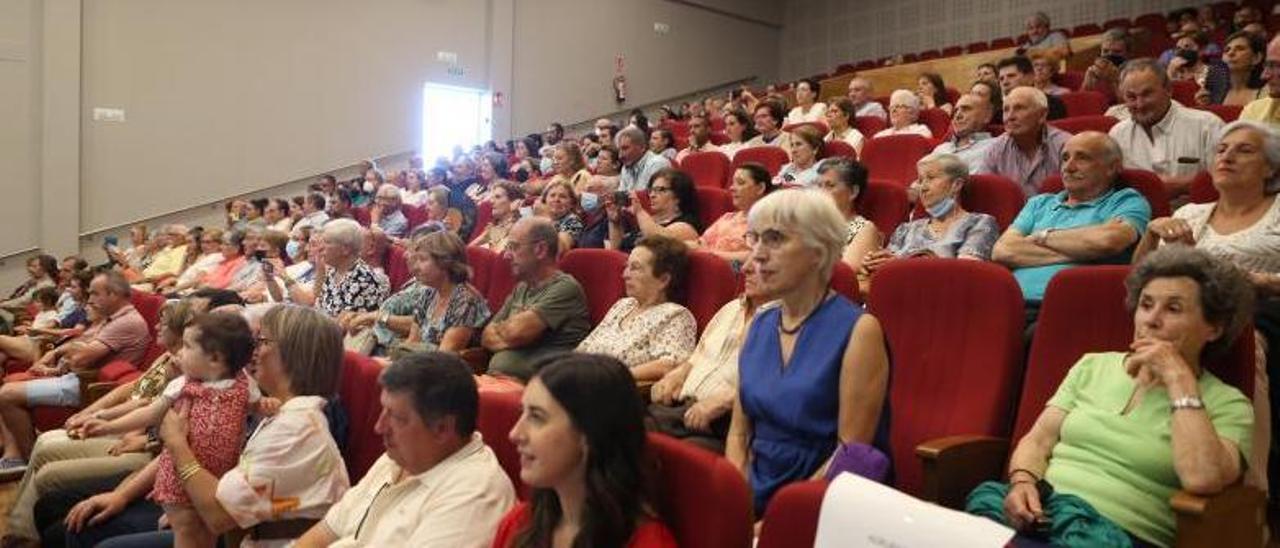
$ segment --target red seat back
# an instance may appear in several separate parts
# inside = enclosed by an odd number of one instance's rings
[[[488,286],[485,296],[492,312],[496,314],[510,295],[518,282],[513,272],[510,257],[503,253],[495,253],[491,262]]]
[[[927,50],[920,53],[918,59],[921,61],[937,59],[943,56],[939,50]]]
[[[1014,47],[1015,43],[1013,37],[1007,37],[1003,38],[999,38],[991,41],[990,46],[991,49],[998,49],[1009,48]]]
[[[1219,199],[1219,194],[1216,188],[1213,184],[1212,179],[1207,171],[1200,171],[1196,176],[1192,183],[1189,193],[1189,200],[1193,203],[1210,203],[1215,202]]]
[[[937,108],[920,110],[918,121],[928,127],[932,135],[935,140],[941,140],[950,132],[951,126],[951,120],[949,115],[944,110]]]
[[[1125,307],[1126,292],[1124,281],[1130,270],[1128,265],[1101,265],[1069,268],[1055,275],[1047,286],[1028,357],[1028,364],[1012,438],[1015,443],[1028,431],[1069,370],[1084,354],[1094,352],[1127,351],[1133,336],[1133,317]],[[1206,361],[1206,368],[1224,381],[1238,388],[1248,397],[1253,396],[1254,354],[1252,330],[1246,329],[1225,358]]]
[[[735,169],[745,163],[754,162],[763,165],[769,172],[771,177],[776,176],[783,165],[789,162],[789,158],[786,152],[781,147],[773,146],[754,146],[741,149],[735,154],[732,164]]]
[[[518,421],[522,411],[521,392],[497,391],[480,390],[479,409],[477,420],[477,428],[486,444],[493,450],[500,465],[511,481],[518,498],[523,500],[528,498],[528,487],[520,479],[520,457],[508,434]]]
[[[804,481],[789,484],[777,491],[770,503],[763,518],[763,524],[756,548],[788,548],[815,545],[819,514],[828,484],[824,481]]]
[[[368,228],[371,223],[371,216],[367,206],[359,206],[350,208],[351,217],[364,227]]]
[[[729,263],[721,258],[706,252],[692,251],[688,255],[688,268],[685,276],[686,292],[684,304],[695,317],[699,334],[715,314],[725,303],[735,298],[737,291],[737,277]]]
[[[704,230],[726,213],[734,211],[732,196],[730,192],[724,189],[707,187],[695,187],[698,205],[699,220]],[[648,208],[648,203],[641,204]]]
[[[942,51],[942,55],[945,57],[949,57],[961,55],[964,53],[964,48],[961,46],[947,46]]]
[[[653,478],[658,484],[657,505],[666,524],[672,531],[679,546],[689,548],[749,548],[752,542],[752,523],[751,501],[747,485],[741,473],[726,459],[716,454],[661,434],[652,433],[648,436],[648,448],[656,470]]]
[[[857,206],[861,215],[874,223],[887,240],[900,223],[906,219],[911,207],[905,186],[893,181],[887,181],[879,179],[870,179],[864,193],[857,199]]]
[[[852,126],[854,127],[867,138],[879,132],[888,127],[886,119],[876,116],[856,116],[852,122]]]
[[[687,155],[680,163],[680,169],[689,175],[697,186],[704,186],[718,188],[726,188],[732,175],[732,167],[729,158],[723,153],[716,151],[708,152],[694,152]]]
[[[1195,96],[1200,87],[1195,81],[1181,80],[1175,80],[1170,82],[1173,99],[1185,106],[1191,106],[1195,105]]]
[[[1096,24],[1083,24],[1075,26],[1071,30],[1071,37],[1085,36],[1103,33],[1103,28]]]
[[[1212,112],[1226,123],[1230,123],[1236,121],[1242,111],[1243,107],[1238,105],[1205,105],[1197,107],[1198,108]]]
[[[1077,91],[1082,87],[1084,80],[1084,72],[1068,70],[1056,75],[1055,79],[1057,84],[1072,91]]]
[[[857,160],[857,153],[853,146],[845,141],[837,139],[838,140],[825,141],[820,152],[820,158],[826,158],[841,157]]]
[[[1122,18],[1117,18],[1108,20],[1102,24],[1102,30],[1109,30],[1113,28],[1125,28],[1129,27],[1131,23],[1128,19]]]
[[[468,265],[471,269],[470,284],[482,295],[487,295],[489,288],[491,275],[496,259],[496,253],[486,248],[471,246],[467,246],[466,251]]]
[[[150,338],[154,341],[157,337],[156,329],[161,310],[166,301],[165,296],[150,292],[134,290],[130,292],[130,302],[138,312],[146,324]],[[149,361],[137,365],[149,365]]]
[[[1052,120],[1048,122],[1051,125],[1074,135],[1086,131],[1098,131],[1106,134],[1118,121],[1116,118],[1104,115],[1088,115],[1086,116],[1071,116],[1056,120]]]
[[[916,162],[931,152],[935,146],[934,140],[917,135],[894,135],[869,139],[863,147],[861,161],[868,170],[870,176],[875,178],[894,181],[905,187],[917,178]]]
[[[1100,92],[1087,90],[1069,92],[1058,96],[1064,103],[1067,117],[1088,116],[1094,116],[1103,115],[1108,107],[1109,100],[1106,95]]]
[[[1151,208],[1152,218],[1165,217],[1171,215],[1171,208],[1165,187],[1159,176],[1149,171],[1134,169],[1123,169],[1120,176],[1126,185],[1141,193],[1147,200]],[[1045,179],[1042,183],[1040,189],[1042,193],[1055,193],[1063,191],[1062,175],[1055,174]]]
[[[727,135],[727,134],[720,130],[712,132],[710,136],[710,141],[713,145],[720,146],[731,142],[731,139]]]
[[[862,303],[862,301],[855,271],[849,264],[839,259],[834,265],[831,279],[828,286],[833,290],[854,302]]]
[[[615,250],[580,248],[571,250],[564,255],[560,261],[561,268],[576,279],[583,288],[587,298],[590,318],[593,325],[598,324],[616,301],[625,296],[625,289],[622,276],[628,258],[626,254]]]
[[[392,243],[387,250],[387,262],[385,270],[391,289],[393,293],[402,288],[405,284],[411,280],[413,276],[408,264],[405,249],[399,243]]]
[[[988,262],[923,258],[889,262],[875,273],[867,306],[883,326],[892,361],[890,404],[892,409],[890,438],[897,488],[914,496],[921,496],[922,466],[915,456],[916,447],[927,440],[958,434],[1006,436],[1022,368],[1024,304],[1019,286],[1007,268]]]
[[[344,458],[351,481],[354,485],[385,451],[381,436],[375,432],[375,425],[382,411],[380,400],[381,387],[378,381],[382,367],[369,357],[348,351],[344,353],[339,390],[339,399],[347,414],[349,423]]]
[[[475,224],[470,235],[468,235],[467,244],[475,240],[482,233],[492,220],[493,216],[492,209],[492,203],[487,200],[477,203]]]
[[[974,53],[986,51],[990,50],[990,45],[986,42],[973,42],[965,46],[965,50],[969,53]]]
[[[402,204],[402,212],[406,217],[408,228],[406,234],[429,221],[429,216],[425,206],[416,206],[408,204]]]

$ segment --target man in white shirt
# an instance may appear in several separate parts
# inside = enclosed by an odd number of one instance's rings
[[[650,151],[647,145],[647,139],[643,131],[634,126],[629,126],[618,132],[615,140],[622,164],[622,168],[619,177],[618,190],[631,191],[646,190],[652,176],[662,169],[672,167],[671,162],[665,157]]]
[[[968,166],[971,174],[981,173],[987,149],[993,142],[991,135],[986,129],[993,115],[991,102],[973,94],[964,94],[957,100],[952,118],[950,137],[934,149],[933,154],[953,154],[961,158]]]
[[[873,87],[870,81],[861,77],[854,77],[849,83],[847,97],[855,104],[855,116],[875,116],[887,121],[888,114],[883,105],[873,99]]]
[[[300,236],[304,227],[309,227],[313,232],[320,229],[330,218],[326,212],[327,199],[323,194],[316,192],[307,195],[303,203],[303,217],[294,224],[291,234],[295,237]]]
[[[1197,173],[1208,169],[1212,151],[1212,142],[1217,132],[1224,124],[1217,116],[1209,112],[1185,108],[1172,101],[1170,84],[1167,74],[1155,61],[1148,59],[1138,59],[1127,62],[1120,75],[1120,95],[1131,117],[1113,126],[1109,133],[1122,149],[1125,167],[1153,171],[1161,177],[1170,196],[1174,197],[1188,191]]]
[[[374,428],[383,436],[386,451],[359,482],[315,525],[295,544],[299,547],[410,546],[417,547],[488,548],[503,516],[516,501],[510,481],[491,450],[475,430],[479,396],[472,372],[461,359],[441,352],[411,353],[391,364],[380,376],[382,412]]]
[[[711,142],[711,131],[709,119],[706,114],[699,114],[690,118],[689,125],[690,132],[689,137],[689,146],[679,151],[676,157],[676,162],[681,163],[690,154],[698,152],[704,152],[719,151],[718,147]]]
[[[1050,31],[1050,18],[1043,12],[1037,12],[1026,19],[1025,27],[1028,42],[1020,48],[1020,54],[1028,55],[1032,54],[1043,55],[1050,55],[1060,59],[1065,57],[1070,53],[1068,39],[1061,31]]]

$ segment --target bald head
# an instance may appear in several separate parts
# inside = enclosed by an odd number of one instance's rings
[[[1085,131],[1071,137],[1064,146],[1061,169],[1064,188],[1067,192],[1070,199],[1082,202],[1092,200],[1113,186],[1122,167],[1122,152],[1117,143],[1104,133],[1093,131]]]
[[[992,119],[993,111],[990,101],[973,94],[964,94],[957,100],[953,114],[952,125],[953,132],[960,137],[964,137],[979,131],[983,131]]]
[[[873,91],[871,82],[864,78],[860,77],[855,77],[848,83],[848,98],[853,102],[855,106],[859,106],[871,100]]]

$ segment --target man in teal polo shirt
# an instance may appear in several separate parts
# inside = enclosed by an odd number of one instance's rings
[[[1134,189],[1119,186],[1119,174],[1122,168],[1122,151],[1108,135],[1098,132],[1083,132],[1070,138],[1064,146],[1061,170],[1064,190],[1055,194],[1042,194],[1032,197],[995,245],[992,259],[1011,268],[1028,304],[1028,321],[1034,320],[1050,279],[1060,270],[1084,264],[1128,263],[1131,251],[1151,218],[1151,209],[1145,198]]]

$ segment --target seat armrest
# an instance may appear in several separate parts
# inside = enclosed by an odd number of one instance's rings
[[[916,453],[923,467],[922,499],[950,508],[963,509],[967,495],[981,482],[1001,479],[1003,468],[1007,460],[1009,444],[1008,439],[985,436],[962,435],[939,438],[927,441],[917,446]]]
[[[1263,545],[1266,522],[1265,511],[1266,505],[1264,492],[1256,488],[1238,483],[1215,495],[1204,496],[1178,491],[1171,497],[1170,502],[1176,517],[1176,547],[1225,546],[1257,547]]]
[[[471,347],[463,350],[459,352],[459,356],[470,366],[474,374],[481,375],[487,372],[489,362],[491,355],[488,351],[480,347]]]

